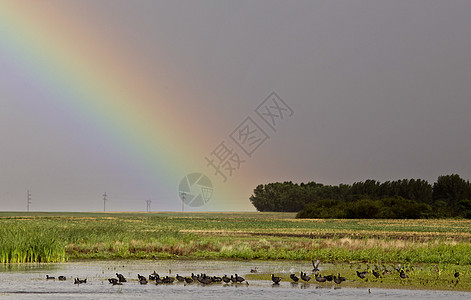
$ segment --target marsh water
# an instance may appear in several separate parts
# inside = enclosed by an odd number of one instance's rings
[[[363,299],[367,298],[374,299],[380,298],[393,299],[399,298],[416,299],[441,299],[447,297],[451,299],[471,299],[471,293],[461,292],[427,290],[348,288],[337,285],[322,285],[314,283],[302,283],[294,284],[282,281],[280,285],[275,285],[269,280],[248,280],[249,284],[212,284],[208,285],[175,283],[157,285],[149,281],[148,285],[140,285],[137,279],[137,273],[146,276],[155,271],[162,276],[179,274],[183,276],[189,276],[192,272],[196,274],[203,273],[210,275],[238,274],[243,276],[256,267],[259,272],[266,273],[289,274],[290,272],[302,270],[309,271],[309,263],[286,261],[281,262],[269,261],[225,261],[165,260],[163,261],[94,261],[53,264],[16,264],[0,265],[0,297],[12,299],[35,299],[39,298],[48,299],[146,299],[150,298],[165,299],[274,299],[281,298],[310,299]],[[121,285],[110,285],[107,278],[116,277],[116,273],[122,273],[129,281]],[[87,284],[73,284],[76,277],[87,280]],[[66,276],[67,281],[60,281],[56,278],[61,275]],[[46,275],[55,276],[56,280],[46,280]]]

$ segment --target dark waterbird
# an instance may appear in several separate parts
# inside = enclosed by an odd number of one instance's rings
[[[340,281],[346,281],[346,278],[339,275],[341,274],[339,273],[338,272],[337,277]]]
[[[146,277],[139,274],[138,275],[137,274],[138,278],[140,284],[147,284],[148,282]]]
[[[225,274],[222,278],[222,280],[226,283],[227,283],[231,282],[231,278],[230,278]]]
[[[320,260],[317,260],[315,263],[314,260],[312,260],[313,268],[312,272],[316,272],[320,271],[318,267],[320,263]]]
[[[149,276],[149,280],[155,281],[157,277],[153,276],[155,275],[150,274]]]
[[[274,283],[275,284],[279,284],[280,280],[281,282],[281,277],[278,277],[274,276],[274,275],[273,273],[271,278]]]
[[[75,278],[74,280],[74,284],[85,284],[87,281],[87,279],[84,279],[82,280],[78,278]]]
[[[46,279],[49,280],[50,279],[54,280],[56,278],[48,275],[46,275]]]
[[[145,277],[141,277],[139,280],[139,283],[142,285],[149,283],[148,282],[146,278]]]
[[[242,277],[240,276],[237,275],[239,274],[235,274],[235,276],[236,282],[240,283],[244,281],[246,280]]]
[[[369,271],[364,271],[362,272],[356,271],[358,277],[362,279],[364,279],[366,276],[368,272]]]
[[[118,279],[114,278],[110,278],[108,279],[109,283],[110,283],[114,285],[121,285],[123,284],[119,282]]]
[[[143,279],[147,279],[145,277],[139,274],[137,274],[138,278],[139,281]]]
[[[377,278],[381,277],[380,273],[375,270],[372,270],[372,274]]]
[[[291,274],[290,277],[294,282],[298,282],[299,280],[299,279],[295,274]]]
[[[459,272],[455,272],[454,275],[455,278],[457,278],[461,275],[460,274]]]
[[[178,274],[176,274],[176,279],[180,282],[182,282],[186,279]]]
[[[117,273],[116,274],[118,278],[119,282],[127,282],[126,278],[121,274]]]
[[[410,277],[408,275],[404,273],[405,272],[401,270],[400,273],[400,277],[403,279]]]
[[[315,274],[315,280],[318,282],[326,282],[327,280],[327,278],[320,276],[317,275],[319,274]]]
[[[308,282],[311,278],[311,277],[301,271],[301,272],[300,276],[302,280]]]
[[[333,279],[333,275],[328,275],[323,277],[328,281],[332,281]]]
[[[184,279],[187,284],[189,284],[193,282],[193,279],[189,277],[185,277]]]
[[[58,280],[61,281],[65,281],[66,279],[66,277],[61,275],[61,276],[58,277]]]
[[[203,276],[198,276],[197,280],[201,283],[207,285],[205,284],[209,284],[213,282],[212,279],[204,274]]]
[[[333,276],[333,281],[337,284],[341,284],[342,281],[344,281],[339,278],[335,276]]]
[[[164,283],[163,279],[159,277],[158,276],[155,280],[156,284],[160,284]]]
[[[149,280],[155,281],[159,276],[155,271],[148,276]]]
[[[166,277],[162,279],[162,283],[170,284],[174,282],[175,278],[167,276]]]

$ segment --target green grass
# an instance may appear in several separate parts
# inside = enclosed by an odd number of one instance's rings
[[[8,226],[0,225],[0,263],[7,263],[43,262],[58,262],[65,261],[66,257],[65,249],[66,243],[60,237],[60,231],[58,230],[37,224],[22,224],[22,222],[8,222]]]
[[[320,259],[331,262],[408,263],[427,263],[465,265],[471,263],[471,221],[461,220],[299,220],[291,213],[44,213],[0,212],[0,262],[54,262],[75,259],[158,259],[172,258],[191,259],[252,259],[271,260],[276,259],[301,260]]]

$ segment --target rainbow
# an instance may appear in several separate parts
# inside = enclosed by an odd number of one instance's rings
[[[99,133],[109,139],[132,157],[147,166],[151,165],[153,180],[177,187],[181,178],[190,172],[202,172],[212,176],[211,171],[205,164],[204,157],[216,143],[209,144],[205,139],[194,138],[202,135],[185,121],[191,119],[189,112],[176,101],[172,101],[164,89],[157,87],[154,77],[134,63],[127,53],[111,37],[107,40],[100,36],[63,3],[53,7],[49,2],[35,1],[1,1],[0,6],[0,54],[6,55],[15,67],[24,71],[49,92],[60,96],[51,105],[64,106],[76,113],[77,117],[83,119]],[[202,209],[217,210],[253,210],[247,198],[251,191],[246,189],[249,185],[243,177],[227,183],[216,183],[212,200]],[[178,196],[175,191],[175,202]],[[231,195],[228,199],[223,195]]]

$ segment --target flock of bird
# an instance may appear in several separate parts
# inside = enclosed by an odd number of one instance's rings
[[[185,277],[178,274],[174,277],[168,276],[161,276],[155,271],[147,277],[137,273],[137,278],[140,284],[146,284],[149,282],[153,282],[156,284],[173,284],[175,281],[188,284],[196,282],[203,284],[220,283],[220,282],[227,283],[242,283],[249,284],[243,277],[236,274],[229,276],[225,274],[223,277],[215,276],[209,276],[203,273],[194,275],[192,272],[190,276]],[[314,277],[317,282],[333,281],[338,284],[347,279],[339,275],[335,276],[330,275],[321,277],[316,273]],[[121,285],[127,281],[124,275],[116,272],[116,278],[108,278],[108,282],[113,285]],[[290,276],[293,282],[298,282],[300,279],[305,282],[309,282],[311,278],[308,274],[301,271],[299,277],[292,273]],[[319,270],[320,259],[315,262],[313,260],[312,262],[314,269],[311,271],[318,272]],[[274,284],[280,284],[281,278],[272,274],[271,278]],[[87,282],[87,279],[74,278],[74,284],[83,284]],[[57,278],[61,281],[66,280],[66,276],[60,276]],[[251,273],[257,273],[259,269],[255,268],[251,269]],[[51,280],[49,279],[55,280],[55,278],[46,274],[46,279]]]
[[[187,284],[196,283],[198,282],[205,285],[215,283],[248,283],[245,279],[237,274],[229,276],[225,275],[221,277],[217,276],[209,276],[203,273],[194,275],[192,272],[190,276],[185,277],[178,274],[174,277],[168,276],[161,276],[154,271],[151,275],[145,276],[137,274],[137,278],[140,284],[146,284],[150,281],[156,284],[173,284],[175,281]],[[301,271],[299,277],[295,273],[291,273],[289,276],[293,283],[302,282],[309,282],[313,276],[315,281],[320,283],[329,282],[340,284],[348,279],[337,273],[337,276],[331,274],[323,276],[319,275],[320,270],[319,268],[320,260],[314,261],[312,261],[313,267],[311,276],[307,275],[307,273]],[[393,266],[393,271],[385,267],[381,270],[376,266],[370,271],[375,278],[379,278],[390,274],[394,271],[398,272],[401,279],[410,278],[406,273],[410,270],[405,270],[399,263],[398,267]],[[108,282],[113,285],[120,285],[128,281],[123,274],[116,273],[116,278],[109,278]],[[358,271],[357,269],[356,274],[360,279],[365,279],[370,272],[368,270],[364,271]],[[279,285],[283,278],[271,274],[271,279],[274,285]],[[83,284],[87,282],[87,279],[74,278],[74,284]],[[57,280],[66,281],[66,276],[59,276]],[[454,276],[457,280],[460,276],[459,272],[455,272]],[[48,275],[46,275],[46,279],[50,280],[51,279],[55,280],[55,278]],[[256,268],[251,270],[251,273],[257,273],[258,269]]]
[[[87,282],[87,279],[84,279],[74,278],[74,284],[83,284]],[[67,280],[66,276],[58,276],[58,280],[61,281],[65,281]],[[54,280],[57,279],[53,276],[46,275],[46,279],[49,280]]]
[[[406,279],[410,277],[407,273],[411,270],[407,269],[404,269],[404,268],[400,263],[397,267],[393,265],[391,270],[386,267],[383,264],[382,269],[375,265],[371,270],[371,274],[377,279],[382,278],[387,275],[389,275],[396,271],[401,279]],[[360,279],[365,279],[369,273],[369,271],[368,270],[359,272],[357,269],[356,274]],[[455,271],[454,276],[457,280],[459,278],[460,274],[459,272]],[[436,265],[434,270],[436,273],[440,273],[440,271]]]
[[[221,277],[217,276],[209,276],[203,273],[195,275],[193,272],[189,277],[184,277],[177,274],[176,277],[167,276],[161,277],[155,271],[147,277],[137,274],[137,278],[140,284],[146,284],[150,281],[152,281],[156,284],[171,284],[175,282],[176,279],[179,282],[190,284],[190,283],[197,282],[204,284],[216,283],[220,282],[229,283],[241,283],[246,282],[247,285],[249,283],[245,281],[245,279],[237,274],[229,276],[225,275]],[[115,285],[121,285],[125,282],[127,282],[127,280],[123,274],[116,273],[116,278],[108,278],[108,283]],[[87,279],[74,278],[74,284],[82,284],[87,283]],[[46,280],[55,280],[56,278],[52,276],[46,275]],[[57,280],[63,281],[67,280],[65,276],[59,276]]]
[[[341,284],[343,281],[347,281],[345,277],[340,276],[340,273],[337,274],[337,276],[333,275],[320,276],[318,272],[321,270],[319,268],[320,260],[314,261],[315,260],[312,261],[313,267],[312,271],[314,276],[315,281],[320,282],[318,283],[328,282],[332,282],[332,281],[337,284]],[[293,282],[298,283],[300,278],[303,282],[308,282],[311,280],[311,276],[309,276],[305,273],[301,271],[299,277],[295,275],[297,274],[292,273],[290,274],[290,278]],[[275,284],[279,284],[280,280],[281,282],[281,277],[277,277],[272,274],[272,280]]]
[[[150,281],[155,282],[155,284],[171,284],[175,282],[175,280],[183,283],[190,284],[194,282],[198,282],[204,284],[216,283],[220,282],[229,283],[241,283],[246,280],[242,277],[236,274],[229,277],[225,274],[223,277],[215,276],[209,276],[203,273],[195,275],[194,273],[187,277],[180,276],[179,274],[176,274],[176,277],[172,277],[168,276],[162,277],[154,271],[154,272],[147,277],[137,274],[137,278],[140,284],[146,284]],[[122,274],[116,273],[117,278],[109,278],[108,280],[110,284],[117,285],[121,285],[125,282],[127,282],[126,278]]]

